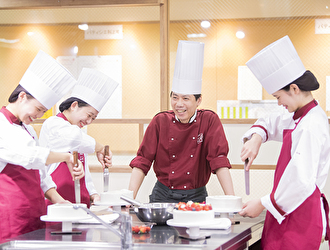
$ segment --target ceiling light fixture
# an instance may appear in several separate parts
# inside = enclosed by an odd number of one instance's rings
[[[211,25],[209,21],[202,21],[201,23],[201,27],[205,28],[209,28]]]
[[[206,34],[202,33],[198,34],[187,34],[187,37],[190,38],[197,38],[206,37]]]
[[[85,30],[83,31],[88,30],[88,24],[80,24],[79,26],[78,24],[78,28],[81,30]]]
[[[236,37],[239,39],[243,39],[245,37],[245,33],[242,31],[237,31],[236,33]]]
[[[2,38],[0,38],[0,42],[11,44],[19,42],[19,39],[15,39],[11,40]]]
[[[74,54],[77,54],[78,52],[78,46],[75,46],[73,49]]]

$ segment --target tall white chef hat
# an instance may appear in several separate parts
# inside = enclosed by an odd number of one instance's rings
[[[204,43],[199,42],[185,41],[180,40],[178,46],[175,65],[173,81],[172,86],[172,91],[176,93],[188,95],[193,94],[201,94],[202,81],[202,77],[204,57]]]
[[[271,44],[259,52],[246,63],[248,67],[256,77],[269,94],[272,94],[277,91],[289,84],[298,78],[303,75],[306,70],[295,49],[289,37],[285,36]]]
[[[98,111],[100,111],[106,103],[113,93],[119,84],[108,76],[96,70],[88,68],[83,68],[79,76],[78,81],[73,90],[70,97],[76,97],[86,102],[93,107]]]
[[[19,84],[44,106],[49,109],[57,103],[74,85],[76,81],[69,71],[54,59],[43,51],[39,51],[35,58],[33,60],[29,67],[24,74]]]

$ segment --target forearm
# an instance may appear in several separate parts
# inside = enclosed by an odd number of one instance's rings
[[[217,177],[222,188],[226,196],[227,195],[235,195],[234,190],[232,179],[228,168],[226,167],[222,167],[218,169],[217,168],[216,173]]]
[[[102,145],[102,144],[97,142],[96,140],[95,143],[95,152],[105,153],[104,152],[104,145]]]
[[[72,155],[69,153],[67,153],[53,152],[51,150],[48,156],[46,161],[46,165],[53,164],[51,163],[65,162],[69,162],[71,159]]]
[[[61,203],[65,202],[64,198],[61,196],[59,194],[56,190],[55,188],[50,188],[50,189],[46,191],[45,196],[45,197],[53,203],[55,204],[56,203]]]
[[[129,190],[133,191],[133,196],[135,200],[138,191],[145,177],[145,176],[142,170],[138,168],[134,167],[132,170],[132,172],[129,184]]]

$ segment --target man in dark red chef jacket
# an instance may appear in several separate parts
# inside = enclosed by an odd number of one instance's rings
[[[172,110],[158,113],[150,122],[136,156],[129,164],[133,169],[129,185],[129,189],[133,191],[135,197],[153,162],[154,170],[158,179],[149,198],[151,202],[186,202],[191,200],[195,202],[204,202],[207,195],[206,185],[209,180],[211,172],[216,175],[226,195],[234,195],[234,191],[231,176],[229,170],[231,166],[227,157],[228,151],[228,145],[222,125],[218,116],[215,112],[208,110],[197,110],[202,100],[201,92],[204,50],[204,43],[187,41],[179,41],[176,59],[172,89],[170,96]]]

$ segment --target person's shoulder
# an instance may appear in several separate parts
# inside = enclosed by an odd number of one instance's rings
[[[64,119],[62,119],[57,116],[52,116],[50,117],[44,120],[46,121],[43,122],[43,126],[45,125],[52,124],[56,122],[56,123]]]
[[[329,120],[326,114],[323,109],[319,106],[316,106],[316,107],[310,110],[307,114],[308,119],[305,120],[310,124],[312,128],[315,128],[316,125],[322,125],[326,124],[328,127],[329,121]]]
[[[219,118],[216,112],[213,111],[208,109],[198,109],[197,112],[197,116],[201,116],[211,118],[211,117],[218,118]]]
[[[154,119],[163,119],[172,118],[174,116],[174,112],[171,110],[167,110],[169,111],[164,111],[157,113],[154,117]]]

